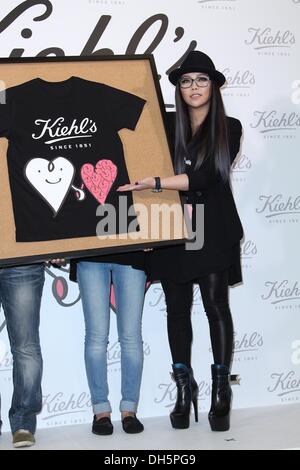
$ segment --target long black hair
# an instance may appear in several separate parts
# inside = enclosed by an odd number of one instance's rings
[[[191,159],[196,152],[197,158],[194,169],[196,170],[200,168],[204,161],[208,159],[213,163],[216,171],[225,183],[229,180],[230,170],[230,157],[228,143],[228,139],[226,115],[222,98],[218,85],[212,81],[212,86],[209,111],[203,123],[196,132],[192,135],[188,106],[184,101],[182,97],[179,84],[177,82],[175,95],[176,105],[176,122],[175,145],[175,168],[176,174],[184,173],[185,169],[184,159],[187,158]]]

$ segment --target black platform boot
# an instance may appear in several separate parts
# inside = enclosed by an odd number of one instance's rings
[[[186,367],[185,364],[177,363],[172,365],[173,371],[172,377],[176,383],[177,391],[177,398],[175,406],[170,415],[170,418],[173,428],[180,429],[185,429],[189,427],[190,421],[190,416],[191,402],[193,403],[195,416],[195,421],[198,422],[198,386],[193,376],[193,370]]]
[[[230,383],[230,374],[228,366],[218,364],[214,364],[211,366],[212,378],[212,384],[211,407],[208,417],[212,431],[227,431],[230,427],[230,413],[232,393]]]

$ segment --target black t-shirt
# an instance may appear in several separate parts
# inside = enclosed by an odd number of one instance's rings
[[[144,107],[145,100],[137,96],[109,86],[75,77],[71,78],[63,82],[51,83],[38,78],[1,92],[0,101],[0,137],[4,136],[9,140],[8,155],[8,167],[16,229],[16,240],[20,242],[62,239],[96,235],[96,226],[101,220],[107,220],[107,212],[103,210],[96,216],[96,211],[99,206],[103,208],[110,204],[110,209],[116,212],[115,223],[108,228],[103,225],[105,232],[116,234],[139,229],[134,211],[121,222],[118,216],[127,214],[127,210],[133,203],[131,193],[116,193],[118,186],[128,183],[129,179],[125,162],[122,142],[118,134],[119,130],[125,128],[134,130]]]

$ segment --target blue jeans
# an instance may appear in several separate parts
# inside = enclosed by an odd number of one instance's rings
[[[85,359],[86,371],[93,407],[94,414],[105,412],[111,412],[111,407],[108,399],[107,364],[107,350],[110,322],[110,287],[112,282],[114,286],[116,302],[117,318],[117,327],[121,350],[121,396],[120,411],[129,411],[136,412],[139,398],[143,364],[143,347],[141,325],[145,288],[146,277],[143,271],[134,269],[130,266],[111,263],[90,262],[82,261],[77,264],[77,277],[82,300],[86,331],[85,342]]]
[[[44,268],[42,264],[15,267],[0,268],[0,301],[3,307],[13,360],[13,396],[9,416],[12,433],[20,429],[26,429],[34,434],[36,427],[36,414],[41,410],[42,404],[41,382],[42,376],[42,360],[39,335],[40,309],[44,280]]]

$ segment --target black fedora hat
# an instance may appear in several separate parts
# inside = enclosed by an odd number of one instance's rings
[[[220,87],[225,83],[226,79],[224,75],[221,72],[217,71],[213,62],[208,55],[200,51],[190,51],[180,67],[172,71],[169,75],[169,79],[172,84],[176,85],[179,78],[181,76],[185,73],[194,72],[200,72],[207,73],[211,79],[216,82],[219,87]]]

